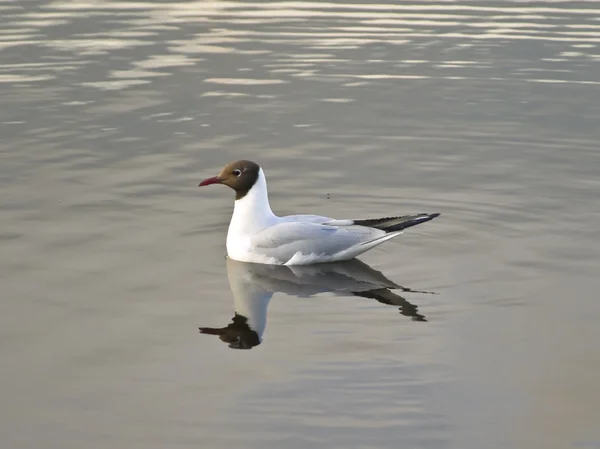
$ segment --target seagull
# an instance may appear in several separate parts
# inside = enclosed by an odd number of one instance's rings
[[[200,183],[199,187],[222,183],[235,191],[235,202],[226,240],[227,256],[238,261],[274,265],[306,265],[349,260],[401,234],[404,229],[429,221],[439,216],[439,213],[427,213],[371,219],[338,219],[314,215],[292,215],[280,217],[274,214],[270,207],[265,173],[257,163],[247,160],[240,160],[227,164],[217,176],[207,178]]]

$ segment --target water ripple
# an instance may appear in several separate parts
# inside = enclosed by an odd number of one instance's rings
[[[461,82],[469,82],[488,76],[486,62],[474,53],[504,47],[512,40],[525,41],[530,45],[557,44],[554,49],[545,47],[541,57],[554,77],[529,77],[523,82],[597,84],[597,79],[568,79],[550,66],[559,62],[596,60],[600,26],[593,18],[600,13],[594,2],[559,2],[534,5],[527,3],[511,3],[500,6],[465,5],[454,2],[435,2],[424,4],[351,4],[327,2],[190,2],[184,3],[108,1],[100,3],[78,2],[52,2],[34,10],[3,5],[9,25],[0,32],[0,46],[8,50],[20,47],[48,48],[64,53],[65,61],[61,69],[67,71],[80,70],[104,55],[113,54],[131,58],[128,64],[146,68],[146,72],[124,68],[82,85],[104,89],[124,89],[154,83],[150,78],[167,75],[156,70],[186,65],[194,66],[203,59],[210,60],[222,54],[253,55],[256,61],[274,73],[295,77],[351,77],[369,80],[377,79],[404,80],[446,79]],[[426,46],[448,54],[447,62],[435,64],[439,72],[431,73],[430,61],[411,62],[409,58],[396,62],[374,55],[385,54],[385,45],[413,47]],[[15,64],[16,53],[9,52],[7,61],[1,66],[3,83],[26,83],[47,81],[56,78],[57,63],[40,64],[37,75],[23,73],[28,68]],[[351,72],[353,56],[342,53],[364,51],[371,51],[372,73]],[[206,29],[178,39],[180,26],[189,27],[193,22]],[[92,18],[105,22],[105,29],[81,32],[82,27]],[[130,52],[139,47],[148,47],[153,53],[158,45],[164,56],[152,55],[139,59],[143,51]],[[394,64],[402,64],[410,73],[380,70],[384,68],[396,68]],[[277,49],[282,45],[290,45],[298,50],[284,55]],[[73,31],[68,38],[55,38],[59,28]],[[301,50],[327,50],[316,56]],[[335,21],[326,27],[321,26],[324,20]],[[519,75],[509,71],[508,80]],[[564,45],[578,50],[565,52]],[[112,16],[115,11],[120,13],[116,21]],[[260,41],[260,51],[252,44]],[[226,78],[210,77],[207,81]]]

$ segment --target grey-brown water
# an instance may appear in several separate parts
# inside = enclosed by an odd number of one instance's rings
[[[599,158],[600,120],[600,2],[439,1],[402,3],[250,2],[4,1],[0,1],[0,273],[2,284],[0,326],[0,444],[7,449],[129,448],[600,448]],[[226,264],[224,243],[233,200],[228,188],[197,189],[198,182],[238,157],[256,160],[266,171],[276,213],[317,213],[341,218],[438,211],[443,215],[364,255],[358,272],[384,284],[385,294],[358,294],[332,281],[339,273],[233,270]],[[247,298],[230,290],[230,285],[258,286],[253,319],[263,334],[237,334],[228,343],[197,328],[226,328]],[[233,350],[245,337],[251,350]]]

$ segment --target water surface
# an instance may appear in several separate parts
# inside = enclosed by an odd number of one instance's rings
[[[245,447],[250,448],[600,448],[599,258],[598,227],[600,89],[600,2],[443,1],[378,4],[354,2],[249,2],[5,1],[0,1],[0,277],[3,285],[0,318],[1,384],[0,432],[3,447],[16,449]],[[439,212],[443,215],[364,255],[360,260],[394,284],[435,295],[391,289],[416,309],[404,308],[332,289],[328,280],[316,296],[278,289],[269,300],[261,344],[237,351],[213,336],[199,334],[198,327],[225,328],[235,314],[235,295],[230,288],[224,242],[233,199],[227,188],[196,189],[198,182],[239,157],[258,161],[267,173],[273,208],[279,214],[306,212],[341,217],[374,217],[396,213]]]

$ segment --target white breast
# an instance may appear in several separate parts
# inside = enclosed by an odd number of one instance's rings
[[[273,263],[272,258],[267,257],[256,254],[252,251],[251,237],[265,229],[279,222],[279,218],[272,211],[269,204],[266,180],[262,169],[260,169],[257,181],[244,197],[235,201],[234,209],[227,235],[226,244],[228,256],[236,260],[248,262],[263,263]]]

